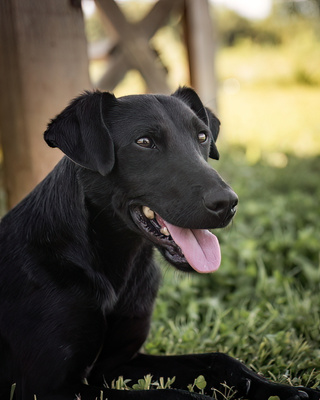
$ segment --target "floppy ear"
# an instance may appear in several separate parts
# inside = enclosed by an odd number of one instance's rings
[[[97,92],[87,92],[75,99],[54,119],[50,123],[44,134],[44,139],[50,147],[57,147],[61,150],[73,161],[81,166],[100,173],[103,177],[112,170],[115,159],[113,142],[105,122],[104,116],[107,112],[109,108],[117,102],[116,98],[111,93],[95,91]]]
[[[192,89],[187,87],[181,87],[171,96],[177,97],[189,106],[194,112],[209,128],[211,132],[212,136],[210,144],[210,148],[209,157],[215,159],[219,160],[219,154],[215,143],[217,139],[220,125],[220,121],[216,117],[209,109],[204,106],[196,92]]]

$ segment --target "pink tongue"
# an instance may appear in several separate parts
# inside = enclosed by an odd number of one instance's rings
[[[168,229],[174,241],[181,249],[186,259],[193,269],[200,273],[208,273],[216,271],[219,267],[221,262],[221,255],[219,243],[217,237],[207,230],[195,229],[194,230],[177,227],[166,222],[157,216],[165,225]]]

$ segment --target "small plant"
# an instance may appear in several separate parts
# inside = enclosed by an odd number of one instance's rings
[[[162,377],[160,377],[159,382],[155,382],[152,384],[159,387],[156,388],[161,389],[167,389],[171,388],[172,385],[175,381],[176,377],[171,378],[167,378],[167,382],[165,384],[164,382],[164,378]]]
[[[162,389],[169,389],[175,381],[175,377],[171,378],[167,378],[166,383],[163,377],[159,377],[159,381],[152,381],[153,376],[149,374],[138,380],[138,383],[133,384],[132,387],[128,386],[130,379],[126,379],[124,380],[123,376],[119,376],[117,380],[113,380],[111,383],[111,389],[122,390],[139,390]],[[109,386],[106,384],[104,385],[107,387]]]
[[[123,390],[127,390],[131,389],[126,385],[132,380],[128,379],[124,380],[123,376],[119,376],[117,380],[113,380],[111,383],[111,389]],[[107,384],[106,387],[108,386]]]
[[[139,379],[137,384],[134,384],[132,387],[133,390],[150,390],[152,383],[152,375],[148,374],[149,375],[144,376],[144,379]]]
[[[237,391],[231,387],[230,387],[224,383],[220,385],[224,386],[223,387],[223,392],[213,388],[213,398],[216,400],[219,398],[220,399],[221,399],[221,395],[222,396],[224,400],[232,400],[236,398],[234,396],[236,395]]]
[[[190,392],[194,392],[194,389],[195,387],[200,390],[200,393],[204,394],[204,389],[206,388],[207,384],[207,383],[203,375],[200,375],[195,379],[193,384],[188,385],[187,387]]]
[[[167,378],[167,381],[165,382],[163,377],[159,377],[159,381],[152,381],[152,375],[148,374],[148,375],[144,376],[144,379],[139,379],[137,384],[134,384],[132,387],[133,390],[149,390],[153,388],[158,389],[169,389],[175,381],[175,377],[171,378]]]
[[[13,400],[14,393],[16,388],[16,383],[14,383],[11,387],[10,396],[10,400]]]

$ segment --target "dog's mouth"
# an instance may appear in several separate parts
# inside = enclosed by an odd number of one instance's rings
[[[209,231],[205,229],[189,229],[178,227],[167,222],[147,206],[140,207],[136,206],[130,209],[133,220],[142,233],[157,246],[168,261],[179,269],[185,271],[190,271],[190,267],[200,273],[208,273],[216,271],[220,267],[221,258],[220,247],[217,237]]]

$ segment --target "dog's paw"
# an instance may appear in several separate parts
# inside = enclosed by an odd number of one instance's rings
[[[277,384],[268,382],[270,383],[259,385],[254,385],[254,382],[245,399],[253,400],[320,400],[320,391],[315,390],[303,387],[295,387],[287,385]]]
[[[298,387],[295,389],[298,389],[298,394],[297,400],[320,400],[320,391],[312,389],[302,387]],[[295,398],[292,399],[296,400]]]
[[[309,396],[308,395],[305,391],[299,390],[298,390],[297,394],[293,396],[292,396],[288,399],[286,400],[309,400]]]
[[[266,400],[271,400],[275,399],[284,400],[320,400],[320,392],[315,390],[304,388],[300,388],[280,385],[274,392],[275,393],[270,396],[266,397]],[[259,400],[263,399],[262,398],[260,396],[255,399]]]

